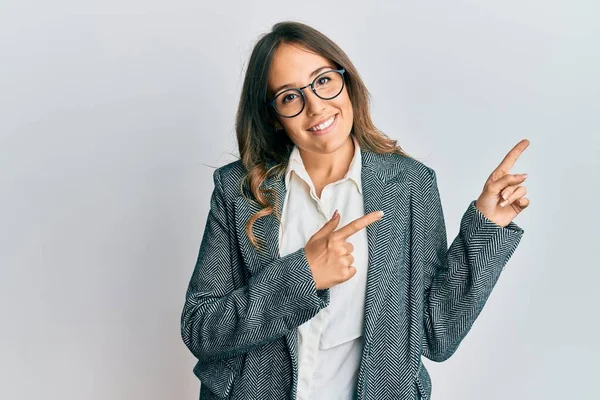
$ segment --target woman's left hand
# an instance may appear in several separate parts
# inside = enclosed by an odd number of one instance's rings
[[[527,174],[509,174],[510,170],[523,151],[530,145],[528,139],[523,139],[508,153],[499,165],[486,180],[482,193],[476,201],[475,205],[480,212],[493,222],[503,227],[507,225],[522,211],[529,205],[530,201],[524,197],[528,190],[521,184],[526,180]]]

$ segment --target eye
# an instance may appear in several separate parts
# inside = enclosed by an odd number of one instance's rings
[[[289,102],[295,99],[298,95],[294,93],[291,93],[284,96],[283,97],[282,102],[285,103]]]
[[[326,83],[327,83],[328,80],[330,80],[330,78],[326,76],[325,77],[321,77],[318,81],[317,83],[318,85],[322,85]]]

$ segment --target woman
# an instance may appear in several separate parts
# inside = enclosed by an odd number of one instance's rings
[[[258,41],[250,57],[238,110],[236,127],[241,159],[217,169],[205,231],[187,293],[181,320],[182,339],[199,361],[193,370],[201,382],[200,399],[429,399],[432,391],[429,376],[420,356],[442,362],[452,355],[482,309],[503,268],[515,250],[524,231],[511,220],[528,205],[523,176],[507,173],[528,143],[526,139],[517,144],[488,179],[479,198],[470,203],[462,219],[459,234],[448,250],[444,218],[434,170],[408,156],[397,144],[375,128],[369,114],[368,92],[351,61],[335,43],[313,28],[300,23],[281,22]]]

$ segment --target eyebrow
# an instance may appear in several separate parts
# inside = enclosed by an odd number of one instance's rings
[[[330,65],[324,65],[326,66],[322,66],[313,71],[309,76],[309,78],[311,78],[317,74],[317,73],[326,68],[332,69],[336,69],[332,66]],[[275,95],[280,91],[283,89],[289,88],[293,87],[293,85],[289,83],[281,86],[274,90],[273,95]]]

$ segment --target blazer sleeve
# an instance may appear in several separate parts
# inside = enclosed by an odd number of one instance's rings
[[[475,206],[475,199],[470,203],[461,220],[459,232],[448,250],[447,245],[447,235],[435,170],[428,168],[430,175],[425,184],[425,197],[424,266],[424,332],[422,344],[422,353],[431,360],[440,362],[449,358],[455,351],[472,326],[485,304],[502,271],[521,240],[524,230],[513,222],[504,227],[496,224],[483,215]]]
[[[277,339],[308,320],[329,304],[329,289],[317,290],[305,253],[304,247],[283,257],[275,259],[263,267],[242,286],[233,279],[235,271],[240,267],[232,264],[240,258],[232,258],[231,253],[239,250],[233,247],[236,242],[228,222],[226,200],[218,168],[213,175],[214,187],[210,202],[210,208],[195,267],[190,280],[181,317],[181,335],[186,346],[201,362],[230,358]]]

